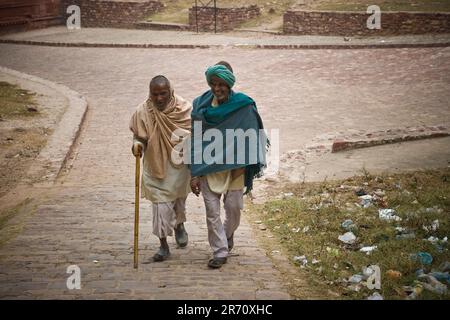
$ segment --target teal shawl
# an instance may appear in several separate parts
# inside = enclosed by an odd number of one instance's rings
[[[196,98],[193,103],[193,110],[191,114],[193,124],[192,127],[190,161],[190,167],[192,176],[201,176],[212,173],[231,170],[245,167],[245,185],[246,189],[245,194],[252,190],[254,178],[262,176],[262,172],[266,165],[266,150],[269,144],[264,131],[262,120],[257,110],[256,105],[253,99],[242,93],[230,92],[229,101],[212,108],[213,93],[209,90],[199,97]],[[200,151],[202,156],[205,149],[215,141],[203,141],[203,137],[207,129],[217,129],[222,133],[223,141],[223,145],[221,154],[217,156],[223,160],[218,163],[207,164],[201,155],[201,163],[195,163],[195,155],[199,156]],[[246,139],[244,150],[238,147],[237,139],[234,138],[233,150],[227,140],[230,135],[226,129],[241,129],[245,132],[250,129],[255,130],[257,137],[257,148],[249,145],[251,139]],[[234,152],[234,159],[233,163],[226,163],[226,156],[228,152]],[[245,158],[244,162],[238,163],[237,156],[238,152],[245,152]],[[200,121],[202,129],[200,133],[198,129],[194,124],[195,121]],[[250,150],[257,150],[256,155]]]

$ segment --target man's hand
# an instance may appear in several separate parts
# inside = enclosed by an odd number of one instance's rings
[[[190,185],[192,192],[198,197],[200,194],[200,179],[197,177],[193,177],[192,179],[191,177]]]
[[[143,148],[141,143],[135,142],[132,147],[132,152],[135,157],[141,157],[142,155],[142,150]]]

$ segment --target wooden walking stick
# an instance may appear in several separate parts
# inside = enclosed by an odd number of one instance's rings
[[[135,157],[136,159],[135,182],[135,211],[134,232],[134,268],[137,269],[138,267],[138,246],[139,224],[139,201],[140,195],[139,191],[140,187],[140,155],[139,155]]]

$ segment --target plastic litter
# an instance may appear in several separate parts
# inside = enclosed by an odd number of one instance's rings
[[[436,272],[430,272],[429,275],[433,276],[435,278],[439,281],[446,282],[448,284],[450,284],[450,277],[449,272],[440,272],[434,271]]]
[[[348,219],[341,223],[342,228],[343,228],[348,231],[355,229],[357,229],[356,225],[354,223],[351,219]]]
[[[349,278],[349,282],[354,284],[358,284],[358,283],[362,282],[363,278],[363,276],[359,274],[355,275],[354,275]]]
[[[431,255],[432,254],[430,254],[426,252],[419,252],[410,256],[414,260],[415,260],[419,259],[422,264],[425,265],[429,265],[432,263],[433,259]]]
[[[379,209],[379,217],[381,220],[392,221],[402,221],[402,218],[396,215],[396,213],[394,209]]]
[[[419,280],[422,280],[421,283],[422,283],[424,289],[428,290],[434,293],[442,295],[447,293],[447,286],[438,281],[436,278],[428,274],[423,274],[418,277]]]
[[[301,255],[303,256],[294,256],[293,260],[298,262],[301,263],[302,266],[307,266],[305,265],[309,262],[308,261],[305,255]]]
[[[439,220],[437,219],[435,220],[428,226],[423,225],[422,227],[426,232],[430,232],[437,231],[439,228]],[[431,208],[426,208],[429,209]]]
[[[366,195],[360,196],[360,204],[363,208],[367,208],[371,206],[373,201],[373,197],[370,195]]]
[[[377,248],[376,244],[375,246],[367,246],[360,249],[359,251],[366,253],[368,255],[370,255],[373,250],[377,249]]]
[[[351,232],[348,232],[338,237],[338,239],[342,242],[346,243],[347,244],[354,244],[356,240],[356,236]]]

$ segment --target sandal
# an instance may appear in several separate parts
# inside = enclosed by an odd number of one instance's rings
[[[227,262],[227,258],[226,257],[224,258],[216,258],[210,259],[208,263],[208,267],[215,269],[222,267],[222,265],[226,263]]]
[[[158,252],[153,256],[153,261],[156,262],[161,262],[168,259],[170,255],[170,251],[166,249],[160,248]]]
[[[188,235],[184,227],[184,225],[185,224],[181,223],[175,228],[175,238],[177,245],[181,248],[183,248],[187,246],[188,242]]]

